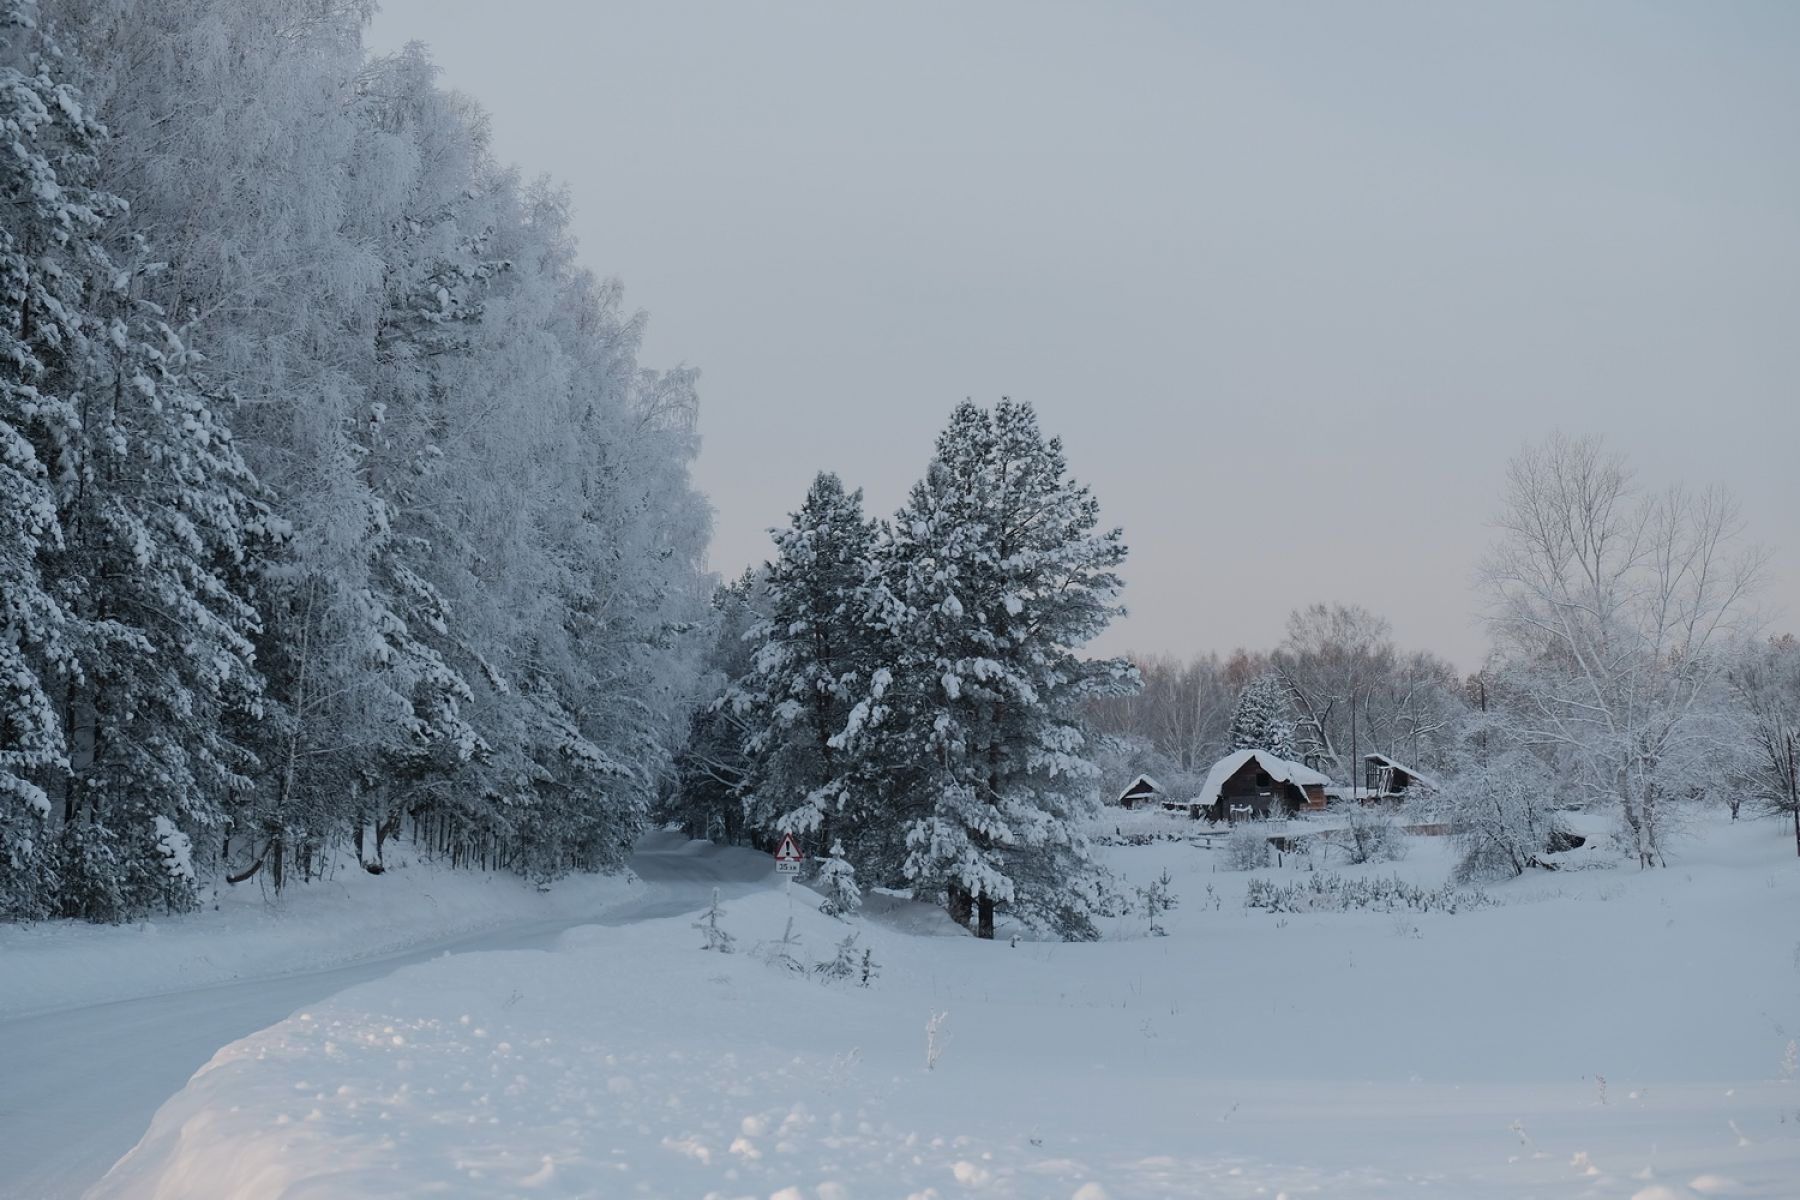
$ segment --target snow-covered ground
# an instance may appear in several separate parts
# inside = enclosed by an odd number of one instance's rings
[[[59,922],[0,930],[0,1200],[58,1200],[81,1195],[140,1137],[153,1114],[219,1047],[283,1019],[300,1007],[412,963],[442,956],[547,945],[573,925],[637,920],[682,911],[704,897],[699,883],[740,890],[770,873],[767,856],[711,848],[667,835],[650,835],[633,862],[641,876],[567,878],[545,893],[513,878],[404,865],[377,878],[353,869],[271,904],[253,887],[226,892],[217,909],[117,928]]]
[[[626,895],[624,876],[577,876],[542,892],[515,876],[434,869],[411,862],[403,847],[388,856],[393,869],[372,877],[349,862],[326,880],[292,888],[280,898],[256,882],[219,889],[203,910],[113,926],[62,921],[0,926],[0,1018],[187,990],[209,985],[319,971],[374,960],[525,923],[568,922],[593,913]]]
[[[931,910],[882,896],[851,926],[820,917],[805,889],[738,890],[723,919],[740,952],[702,953],[691,914],[569,930],[542,949],[460,955],[411,966],[318,1003],[224,1049],[160,1110],[142,1142],[94,1192],[95,1197],[704,1196],[836,1200],[846,1197],[1631,1197],[1800,1196],[1800,1089],[1791,1043],[1800,1033],[1800,869],[1779,829],[1708,824],[1667,869],[1543,874],[1492,889],[1500,904],[1471,911],[1271,914],[1242,905],[1247,876],[1212,869],[1224,855],[1175,842],[1107,850],[1115,869],[1140,885],[1167,868],[1181,901],[1164,938],[1144,936],[1143,919],[1120,919],[1098,945],[975,943]],[[790,917],[811,962],[854,928],[882,969],[870,989],[804,977],[763,961]],[[1444,841],[1418,838],[1404,863],[1333,869],[1441,884],[1450,864]],[[927,1070],[927,1022],[942,1017],[936,1066]],[[1291,862],[1261,876],[1303,879]]]

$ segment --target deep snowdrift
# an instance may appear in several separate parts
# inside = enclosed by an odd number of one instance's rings
[[[1800,1027],[1800,868],[1768,825],[1709,828],[1669,870],[1543,875],[1495,889],[1504,904],[1464,914],[1245,912],[1243,875],[1212,872],[1213,853],[1172,844],[1112,851],[1116,868],[1140,885],[1167,866],[1182,901],[1165,938],[1129,937],[1142,922],[1118,921],[1119,939],[1094,945],[974,943],[930,912],[893,900],[850,926],[818,916],[805,889],[768,890],[726,902],[739,954],[702,953],[690,916],[566,933],[553,951],[468,955],[414,967],[345,993],[224,1050],[162,1109],[144,1140],[93,1194],[97,1197],[704,1196],[806,1197],[1101,1196],[1790,1197],[1800,1191],[1800,1088],[1784,1058]],[[791,919],[811,962],[854,927],[883,969],[871,988],[821,983],[766,964],[755,952]],[[1418,842],[1401,874],[1440,883],[1448,862],[1442,843]],[[939,1060],[927,1071],[927,1019],[947,1011]]]

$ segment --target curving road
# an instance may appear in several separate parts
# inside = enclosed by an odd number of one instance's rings
[[[584,924],[619,925],[684,914],[706,905],[715,886],[729,896],[767,885],[774,867],[770,856],[752,850],[690,841],[679,834],[656,832],[638,841],[629,866],[648,885],[639,898],[583,918],[516,925],[454,940],[418,946],[402,954],[306,974],[239,982],[0,1021],[0,1200],[65,1200],[82,1195],[140,1138],[157,1108],[221,1047],[275,1023],[299,1009],[351,986],[380,978],[405,965],[447,954],[549,947],[564,930]]]

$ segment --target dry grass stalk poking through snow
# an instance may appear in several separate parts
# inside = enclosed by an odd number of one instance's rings
[[[949,1016],[947,1011],[933,1013],[926,1023],[927,1048],[926,1053],[926,1067],[928,1071],[934,1070],[937,1063],[947,1046],[949,1038],[943,1027]]]

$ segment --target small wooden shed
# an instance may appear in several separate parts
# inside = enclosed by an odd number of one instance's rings
[[[1367,798],[1372,799],[1399,797],[1414,789],[1422,792],[1440,790],[1435,780],[1419,771],[1378,753],[1364,755]]]
[[[1115,803],[1128,810],[1142,804],[1151,804],[1159,800],[1163,794],[1163,788],[1156,780],[1145,774],[1139,774],[1119,795]]]

